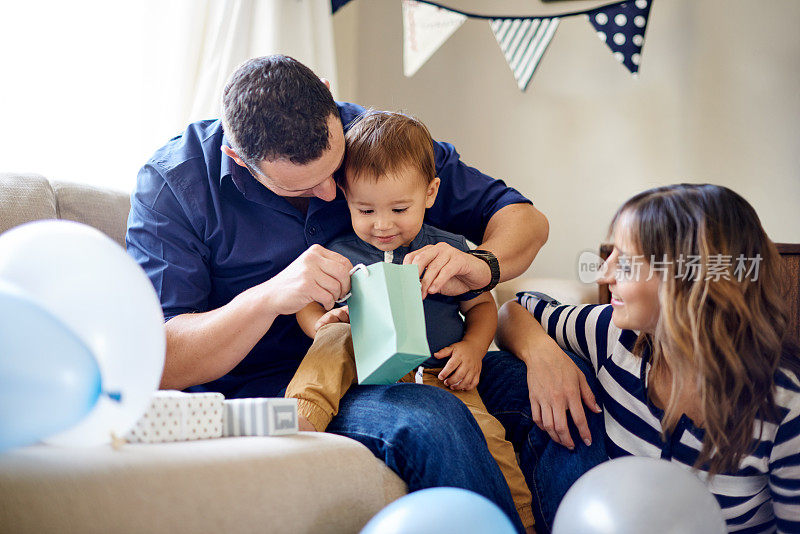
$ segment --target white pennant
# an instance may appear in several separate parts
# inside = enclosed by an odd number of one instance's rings
[[[413,76],[418,70],[463,23],[468,17],[445,9],[411,0],[403,0],[402,6],[403,12],[404,40],[404,73],[407,78]]]
[[[539,62],[556,31],[559,22],[559,18],[532,18],[530,19],[490,19],[490,26],[517,81],[518,87],[524,91],[528,84]]]

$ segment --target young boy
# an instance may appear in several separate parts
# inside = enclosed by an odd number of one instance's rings
[[[364,114],[347,132],[344,172],[337,180],[347,200],[354,232],[335,239],[326,247],[350,259],[352,264],[384,261],[401,264],[407,253],[442,241],[462,251],[469,251],[464,237],[446,232],[423,223],[426,209],[432,206],[437,196],[440,180],[435,174],[432,138],[424,125],[415,119],[396,113],[370,111]],[[468,300],[436,294],[427,295],[423,302],[428,340],[432,355],[419,369],[404,376],[400,381],[422,383],[449,390],[467,405],[484,433],[490,451],[498,463],[508,483],[523,525],[530,530],[533,524],[530,493],[517,463],[512,445],[504,439],[505,429],[486,409],[476,389],[484,356],[494,336],[497,324],[497,312],[494,300],[488,292]],[[297,398],[302,429],[324,431],[338,409],[339,401],[355,378],[355,364],[351,346],[308,352],[286,391],[286,396]],[[314,339],[322,328],[332,324],[349,322],[347,307],[336,308],[328,312],[319,304],[312,303],[296,314],[297,321],[306,334]]]

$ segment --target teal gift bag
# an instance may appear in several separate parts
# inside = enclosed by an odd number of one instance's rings
[[[357,266],[351,278],[351,295],[347,301],[349,312],[358,380],[359,384],[392,384],[431,356],[427,339],[418,267],[414,265],[402,265],[380,262],[367,267]]]

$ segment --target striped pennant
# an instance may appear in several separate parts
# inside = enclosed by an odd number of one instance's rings
[[[501,49],[514,75],[520,90],[525,90],[540,60],[554,35],[559,23],[559,18],[531,18],[529,19],[490,19],[490,26]]]

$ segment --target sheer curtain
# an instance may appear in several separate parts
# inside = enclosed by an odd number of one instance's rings
[[[218,117],[220,94],[225,81],[237,65],[249,58],[278,52],[291,55],[331,81],[335,95],[337,82],[329,0],[144,0],[136,2],[110,2],[98,0],[74,0],[70,2],[33,0],[3,4],[0,11],[0,114],[5,120],[0,132],[0,171],[37,172],[50,178],[82,182],[127,191],[133,187],[138,169],[156,149],[183,129],[189,121]]]

